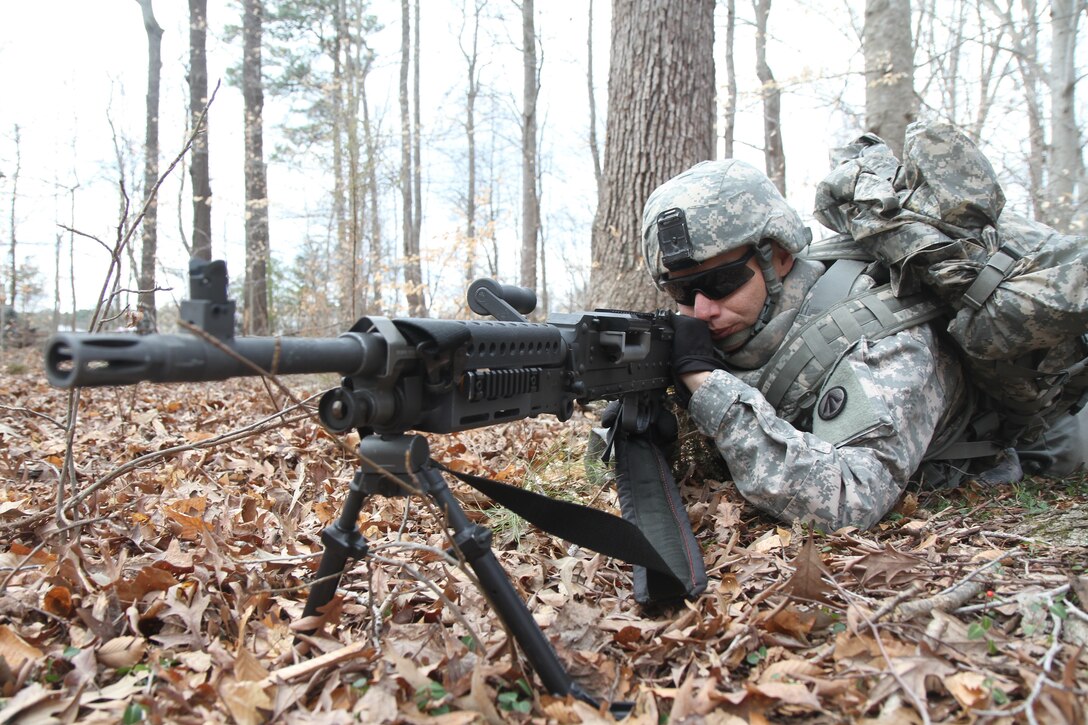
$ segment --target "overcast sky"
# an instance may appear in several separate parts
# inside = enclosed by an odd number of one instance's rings
[[[16,216],[17,254],[35,263],[46,278],[44,306],[52,306],[54,248],[58,222],[69,223],[70,189],[76,185],[74,227],[112,243],[118,218],[116,137],[126,149],[126,164],[142,179],[139,155],[144,133],[147,45],[139,8],[135,0],[56,0],[52,2],[6,2],[0,40],[0,170],[0,248],[7,267],[11,189],[15,163],[14,125],[19,124],[21,160]],[[596,201],[587,144],[586,57],[586,1],[550,0],[536,4],[543,49],[542,109],[545,168],[543,204],[550,245],[549,281],[561,285],[568,269],[578,273],[588,267],[588,231]],[[242,269],[244,230],[243,222],[241,93],[225,83],[225,67],[238,61],[239,50],[222,39],[223,26],[239,22],[234,2],[209,0],[209,88],[223,81],[211,112],[210,141],[212,167],[214,256],[226,256],[235,275]],[[778,78],[791,83],[835,69],[840,72],[858,52],[844,23],[832,19],[844,5],[831,0],[775,9],[770,61]],[[843,126],[843,117],[828,110],[825,100],[803,83],[788,90],[784,103],[790,198],[803,213],[809,212],[814,186],[826,171],[827,145],[847,140],[855,130]],[[424,0],[423,36],[424,132],[451,128],[462,109],[463,63],[455,38],[461,3],[456,0]],[[187,102],[184,74],[188,56],[187,4],[179,0],[155,0],[155,14],[164,29],[160,144],[164,168],[181,147]],[[294,243],[312,227],[321,192],[298,167],[272,162],[269,167],[272,249],[283,262],[292,260]],[[163,265],[179,275],[165,280],[176,292],[160,296],[160,304],[171,304],[184,295],[185,255],[178,240],[179,224],[190,234],[191,206],[187,197],[177,206],[178,180],[167,181],[160,204],[159,235]],[[440,248],[457,223],[447,208],[452,192],[443,178],[453,167],[459,139],[448,138],[445,151],[423,148],[429,175],[425,192],[426,239]],[[399,39],[399,1],[377,0],[371,6],[387,27],[375,40],[381,65],[369,87],[372,106],[388,106],[387,124],[396,122],[396,50]],[[108,257],[96,242],[76,239],[77,302],[89,307],[97,296]],[[602,146],[607,92],[609,1],[595,2],[597,101]],[[520,61],[508,47],[485,70],[485,84],[506,85],[515,99],[521,88]],[[736,155],[762,165],[758,113],[743,114]],[[737,49],[743,107],[752,105],[756,88],[747,47]],[[516,7],[505,0],[491,2],[510,15],[509,29],[520,36]],[[509,178],[506,193],[514,208],[521,179]],[[277,101],[266,99],[267,123],[273,122]],[[270,153],[277,132],[266,127],[266,154]],[[62,311],[71,308],[67,283],[62,285]],[[510,37],[491,39],[493,47],[508,45]],[[62,275],[68,274],[66,239]],[[810,50],[816,37],[821,51]]]

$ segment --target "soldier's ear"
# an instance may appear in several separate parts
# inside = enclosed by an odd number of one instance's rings
[[[794,257],[791,253],[776,242],[773,245],[772,259],[774,267],[779,276],[783,277],[791,270],[794,263]]]

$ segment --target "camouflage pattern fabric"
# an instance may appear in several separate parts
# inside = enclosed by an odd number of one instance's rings
[[[989,396],[1006,422],[1003,434],[1008,440],[1032,440],[1088,391],[1088,341],[1088,238],[1060,234],[1045,225],[1003,211],[1005,198],[990,163],[967,137],[949,125],[917,123],[908,126],[902,167],[879,138],[867,134],[834,155],[840,162],[817,188],[815,216],[828,227],[851,235],[857,245],[887,266],[896,295],[913,294],[925,289],[950,307],[949,333],[962,350],[973,381]]]
[[[924,286],[958,311],[948,331],[970,356],[990,360],[1004,360],[1054,346],[1088,331],[1088,239],[1060,234],[1045,225],[1002,212],[1005,199],[991,164],[967,137],[948,125],[915,123],[908,127],[902,168],[878,137],[865,136],[836,155],[843,161],[818,185],[815,216],[827,227],[848,234],[890,269],[895,294],[914,294]],[[961,297],[1000,246],[1019,258],[978,310],[964,305]]]
[[[810,432],[812,424],[792,423],[782,418],[759,391],[723,369],[715,372],[694,394],[689,405],[690,416],[703,434],[712,437],[728,466],[738,491],[755,506],[780,520],[810,522],[829,531],[848,525],[869,528],[881,520],[895,506],[912,475],[918,470],[931,439],[950,428],[949,424],[963,408],[963,373],[951,351],[941,345],[929,326],[924,324],[871,343],[863,339],[844,356],[836,368],[846,368],[865,394],[846,401],[846,406],[868,406],[858,430],[851,437],[832,443]],[[799,385],[783,402],[783,408],[798,408],[814,402],[795,399]]]
[[[684,208],[696,261],[701,262],[733,249],[756,245],[763,239],[772,239],[793,254],[799,253],[811,239],[811,232],[764,174],[740,160],[729,159],[701,162],[663,184],[652,192],[644,207],[642,227],[643,256],[656,285],[667,272],[662,262],[657,239],[657,218],[661,212],[673,208]]]
[[[690,417],[704,435],[711,436],[727,465],[739,492],[758,508],[781,520],[811,522],[828,530],[850,525],[866,528],[875,524],[895,505],[931,443],[950,434],[965,408],[965,387],[960,366],[948,343],[940,343],[929,326],[923,325],[871,342],[864,340],[845,352],[835,367],[848,372],[865,393],[848,400],[844,415],[861,408],[859,431],[834,443],[812,433],[813,379],[803,374],[789,387],[776,410],[755,386],[775,349],[812,319],[796,313],[820,275],[821,266],[799,258],[784,281],[785,294],[768,329],[777,331],[772,337],[758,336],[742,349],[723,357],[729,369],[715,372],[694,394],[689,405]]]

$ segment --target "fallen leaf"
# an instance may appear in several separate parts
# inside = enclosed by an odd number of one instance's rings
[[[14,631],[5,625],[0,625],[0,655],[9,669],[17,673],[27,660],[38,661],[43,657],[43,652],[25,641]]]
[[[785,588],[793,597],[806,601],[828,602],[831,589],[830,585],[824,580],[824,576],[831,577],[830,573],[825,566],[815,545],[815,535],[811,532],[793,562],[794,572],[786,583]]]
[[[141,661],[146,650],[146,642],[141,638],[130,636],[122,636],[114,638],[100,646],[95,652],[96,659],[105,666],[117,669],[125,667],[131,667]]]
[[[769,682],[755,685],[750,685],[749,688],[765,696],[783,703],[817,710],[821,710],[821,705],[818,698],[810,691],[806,685],[800,683]]]
[[[861,585],[867,587],[879,577],[883,579],[883,587],[900,586],[911,578],[906,574],[918,566],[922,562],[918,557],[898,551],[889,545],[884,550],[863,555],[849,567],[850,570],[860,569],[862,573],[859,579]]]
[[[272,702],[259,683],[254,681],[236,681],[227,676],[219,687],[220,696],[238,725],[258,725],[264,722],[265,718],[258,710],[272,710]]]
[[[910,700],[915,700],[924,704],[928,699],[929,679],[933,679],[934,684],[938,684],[956,672],[955,668],[942,660],[928,655],[915,655],[913,656],[894,656],[890,658],[890,664],[895,675],[886,671],[883,678],[873,689],[869,696],[870,706],[880,702],[893,693],[905,687],[910,691],[905,693]]]
[[[61,617],[66,617],[71,614],[73,606],[71,592],[66,586],[60,585],[56,585],[49,589],[43,597],[43,609],[51,613]]]

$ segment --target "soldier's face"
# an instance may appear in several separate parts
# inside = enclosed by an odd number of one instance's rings
[[[747,283],[732,293],[719,299],[712,299],[700,292],[696,293],[694,303],[690,305],[678,305],[680,313],[703,320],[708,324],[712,338],[716,341],[720,341],[755,324],[766,300],[767,292],[766,284],[757,259],[753,257],[747,261],[754,273]],[[668,274],[670,279],[680,278],[696,274],[737,260],[744,256],[748,249],[740,248],[719,255],[693,268]],[[787,252],[774,244],[773,263],[779,277],[784,277],[793,266],[793,257]],[[730,349],[741,346],[742,342]]]

